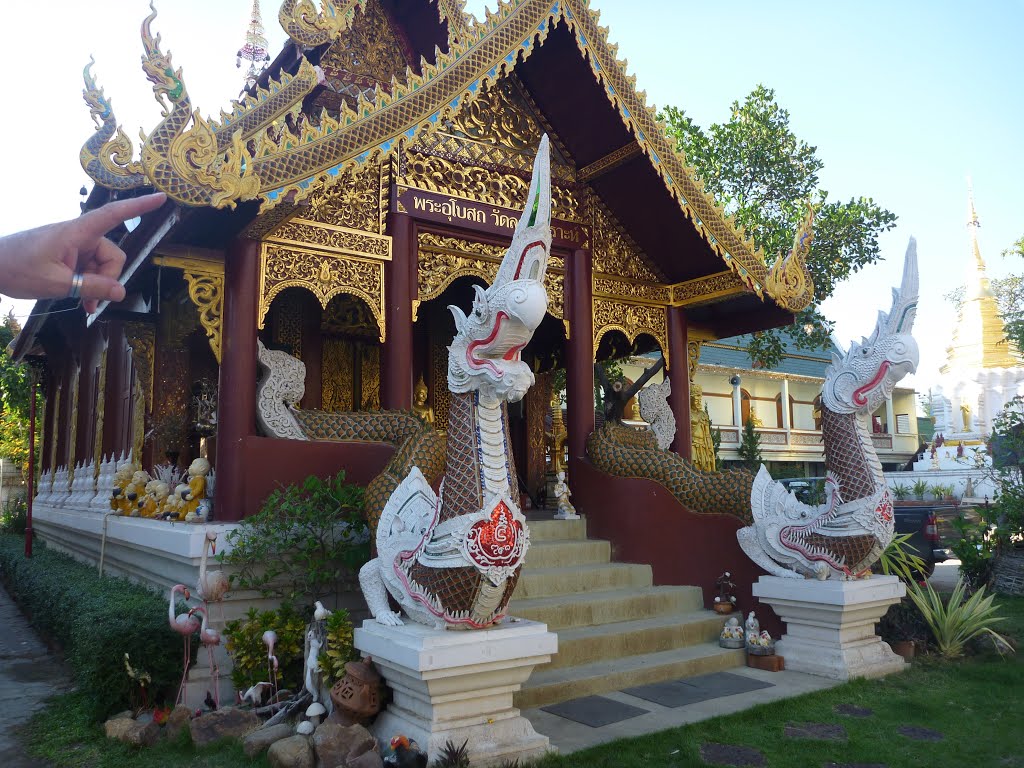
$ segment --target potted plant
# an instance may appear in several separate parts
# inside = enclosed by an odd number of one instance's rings
[[[731,573],[727,571],[716,579],[715,585],[720,593],[714,599],[713,609],[718,613],[723,614],[729,614],[734,610],[737,599],[733,593],[736,586],[731,580]]]
[[[911,488],[901,483],[897,483],[892,486],[891,491],[897,501],[903,501],[907,499],[910,494]]]
[[[927,482],[923,480],[918,480],[913,484],[912,489],[915,498],[919,501],[923,501],[929,487]]]

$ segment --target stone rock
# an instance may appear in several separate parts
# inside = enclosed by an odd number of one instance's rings
[[[749,747],[712,743],[706,743],[701,745],[699,750],[701,758],[705,763],[742,768],[761,768],[767,764],[764,755],[758,751]]]
[[[856,705],[843,703],[834,706],[833,711],[838,714],[854,717],[871,717],[874,713],[872,709],[865,707],[861,707]]]
[[[295,735],[275,742],[270,747],[267,754],[268,762],[272,768],[314,768],[315,763],[314,752],[308,737],[299,735]]]
[[[228,707],[193,718],[189,724],[193,743],[197,746],[203,747],[225,738],[240,739],[260,725],[260,720],[253,712]]]
[[[243,750],[248,758],[253,758],[270,748],[275,742],[292,736],[292,727],[286,723],[281,723],[269,727],[256,730],[247,735],[243,741]]]
[[[380,754],[373,750],[362,753],[358,757],[350,758],[342,764],[343,768],[383,768],[383,761]]]
[[[176,706],[169,714],[165,723],[163,731],[164,738],[171,741],[176,741],[181,733],[188,725],[192,714],[190,708],[183,706]]]
[[[129,719],[133,719],[133,710],[125,710],[112,716],[107,720]]]
[[[371,733],[361,725],[344,726],[328,722],[319,726],[313,736],[313,743],[320,766],[335,766],[342,765],[346,759],[350,759],[372,750],[376,747],[376,741]]]
[[[916,726],[900,726],[896,731],[901,735],[912,740],[930,742],[938,742],[944,740],[944,735],[940,732],[929,728]]]
[[[841,725],[824,723],[786,723],[784,730],[785,737],[795,739],[809,739],[833,741],[847,740],[847,732]]]
[[[127,733],[137,727],[135,721],[130,717],[119,716],[108,720],[104,723],[105,734],[107,738],[124,741]]]

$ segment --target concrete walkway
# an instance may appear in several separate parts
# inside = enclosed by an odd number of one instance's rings
[[[70,689],[70,675],[60,661],[48,651],[4,588],[0,586],[0,680],[0,753],[3,757],[3,768],[41,768],[47,764],[26,756],[18,740],[17,729],[25,724],[35,712],[42,708],[46,699]]]

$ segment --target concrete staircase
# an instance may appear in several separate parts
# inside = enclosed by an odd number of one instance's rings
[[[509,611],[510,615],[546,623],[559,637],[559,652],[549,664],[537,668],[515,699],[516,707],[527,709],[638,685],[697,675],[743,665],[743,651],[721,649],[716,643],[724,618],[705,608],[700,588],[681,586],[653,586],[651,566],[611,562],[611,542],[586,538],[586,519],[567,521],[530,519],[531,546]]]

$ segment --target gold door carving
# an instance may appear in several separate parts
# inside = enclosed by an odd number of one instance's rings
[[[351,341],[338,337],[327,337],[323,339],[322,366],[322,409],[326,411],[353,411],[354,372],[354,355]]]
[[[635,342],[638,336],[645,333],[653,337],[659,345],[665,358],[666,366],[670,366],[670,352],[668,343],[667,312],[665,307],[639,304],[631,304],[604,297],[595,297],[593,301],[594,349],[598,348],[601,338],[607,333],[613,330],[620,330],[631,344]]]

